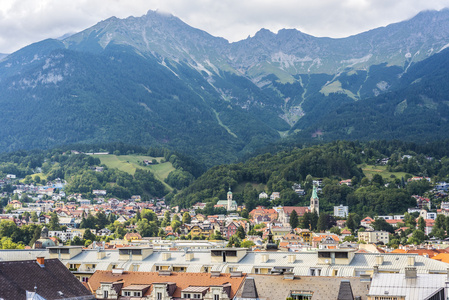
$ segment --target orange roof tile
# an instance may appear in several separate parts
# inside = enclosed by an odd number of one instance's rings
[[[437,255],[430,258],[433,259],[443,262],[448,263],[449,263],[449,253],[440,253]]]
[[[160,276],[158,272],[124,272],[120,275],[112,274],[112,271],[96,271],[89,279],[89,285],[94,292],[100,287],[101,282],[116,282],[123,279],[123,288],[131,285],[159,283],[171,282],[175,283],[177,287],[172,297],[181,297],[181,291],[190,286],[201,286],[222,285],[227,283],[231,283],[231,293],[230,298],[232,299],[242,284],[246,275],[239,277],[235,277],[231,278],[230,274],[222,274],[218,277],[211,277],[211,274],[207,273],[173,273],[169,276]],[[145,294],[144,296],[151,294],[152,286]]]

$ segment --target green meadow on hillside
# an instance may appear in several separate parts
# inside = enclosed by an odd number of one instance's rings
[[[115,168],[133,175],[138,168],[140,169],[149,170],[153,173],[156,178],[162,182],[171,190],[173,189],[164,182],[170,172],[171,172],[175,169],[171,163],[167,161],[162,163],[160,162],[165,158],[161,157],[156,157],[136,155],[121,155],[119,156],[115,155],[110,154],[106,155],[93,155],[93,157],[99,158],[102,164],[104,164],[109,168]],[[145,166],[138,164],[146,160],[152,161],[154,159],[158,160],[158,164],[151,165]]]

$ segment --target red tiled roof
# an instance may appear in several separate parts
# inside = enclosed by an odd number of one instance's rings
[[[307,207],[300,207],[288,206],[284,206],[283,209],[284,213],[289,214],[291,214],[293,210],[295,210],[299,216],[303,216],[306,212],[309,212],[309,208]]]
[[[207,273],[177,273],[173,272],[170,276],[161,276],[156,272],[124,272],[120,275],[112,274],[112,271],[96,271],[89,279],[89,285],[94,292],[100,287],[100,282],[116,282],[123,279],[123,288],[131,285],[142,284],[146,284],[171,282],[176,284],[176,289],[173,295],[174,298],[179,297],[180,299],[182,290],[190,286],[201,286],[222,285],[227,283],[231,283],[231,291],[230,298],[231,300],[242,284],[246,275],[239,277],[231,277],[230,274],[222,274],[218,277],[211,277],[211,274]],[[144,296],[150,295],[152,290],[152,286],[145,294]]]

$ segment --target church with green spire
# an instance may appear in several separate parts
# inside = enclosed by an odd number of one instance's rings
[[[227,200],[219,200],[217,203],[217,205],[225,207],[227,210],[228,211],[236,211],[237,209],[237,205],[236,201],[233,200],[233,195],[230,187],[229,190],[227,194]]]
[[[319,214],[319,199],[317,193],[317,187],[314,183],[313,188],[313,190],[312,195],[310,199],[310,211],[312,212],[316,212],[318,216]]]

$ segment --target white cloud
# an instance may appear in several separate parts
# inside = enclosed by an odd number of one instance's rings
[[[0,52],[9,53],[29,44],[47,38],[55,38],[70,32],[78,32],[112,16],[123,18],[130,16],[141,16],[149,10],[159,10],[173,14],[191,26],[204,30],[215,36],[220,36],[232,41],[241,40],[263,28],[276,32],[283,28],[294,28],[315,36],[343,37],[411,18],[420,11],[428,9],[441,9],[449,6],[449,0],[339,0],[321,0],[312,2],[303,0],[225,0],[221,1],[209,0],[78,0],[2,0],[0,4]]]

